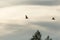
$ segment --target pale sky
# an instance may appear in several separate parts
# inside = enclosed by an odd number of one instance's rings
[[[29,5],[23,5],[25,6],[21,5],[23,6],[20,5],[18,6],[14,6],[2,8],[0,8],[0,40],[29,40],[35,31],[36,33],[36,30],[40,30],[41,34],[42,32],[43,37],[47,37],[45,36],[50,35],[50,37],[54,40],[58,39],[59,40],[60,40],[59,36],[60,38],[60,24],[59,26],[60,22],[60,13],[59,15],[60,11],[55,9],[59,8],[58,9],[60,8],[60,6],[56,7],[58,6],[39,6],[33,5],[35,6]],[[29,19],[27,21],[25,18],[25,14],[28,15]],[[51,18],[53,16],[57,19],[54,21],[52,21]]]
[[[60,40],[60,2],[59,4],[60,0],[0,0],[0,40],[29,40],[32,36],[34,32],[35,34],[36,30],[40,30],[41,34],[42,32],[43,37],[47,37],[45,36],[50,35],[50,37],[54,40]],[[51,20],[51,16],[52,18],[53,16],[57,19],[54,21]],[[28,15],[29,19],[27,20],[25,19],[25,15]]]
[[[10,6],[15,5],[27,5],[25,4],[30,5],[49,5],[47,6],[52,5],[60,5],[60,0],[0,0],[0,7]]]

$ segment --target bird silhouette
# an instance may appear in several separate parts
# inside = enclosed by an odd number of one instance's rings
[[[28,17],[29,16],[25,15],[25,19],[28,19]]]
[[[52,16],[52,20],[55,20],[54,16],[53,18]]]

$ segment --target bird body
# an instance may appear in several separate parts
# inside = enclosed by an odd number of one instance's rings
[[[25,15],[25,18],[28,19],[28,17],[29,16]]]
[[[55,20],[54,16],[53,18],[52,16],[52,20]]]

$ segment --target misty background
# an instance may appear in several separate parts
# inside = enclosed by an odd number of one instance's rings
[[[42,34],[43,38],[46,38],[47,34],[48,35],[54,40],[60,40],[60,0],[0,0],[0,40],[29,40],[36,31],[37,30],[39,30]],[[27,20],[25,19],[25,15],[26,15],[30,18]],[[55,17],[56,20],[54,21],[50,19],[53,17]]]
[[[17,5],[40,5],[51,6],[56,5],[54,6],[59,5],[60,5],[60,0],[0,0],[0,7],[10,6]]]

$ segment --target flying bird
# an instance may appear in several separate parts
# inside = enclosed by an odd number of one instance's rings
[[[55,20],[54,16],[53,18],[52,16],[52,20]]]
[[[25,19],[28,19],[28,17],[29,16],[25,15]]]

